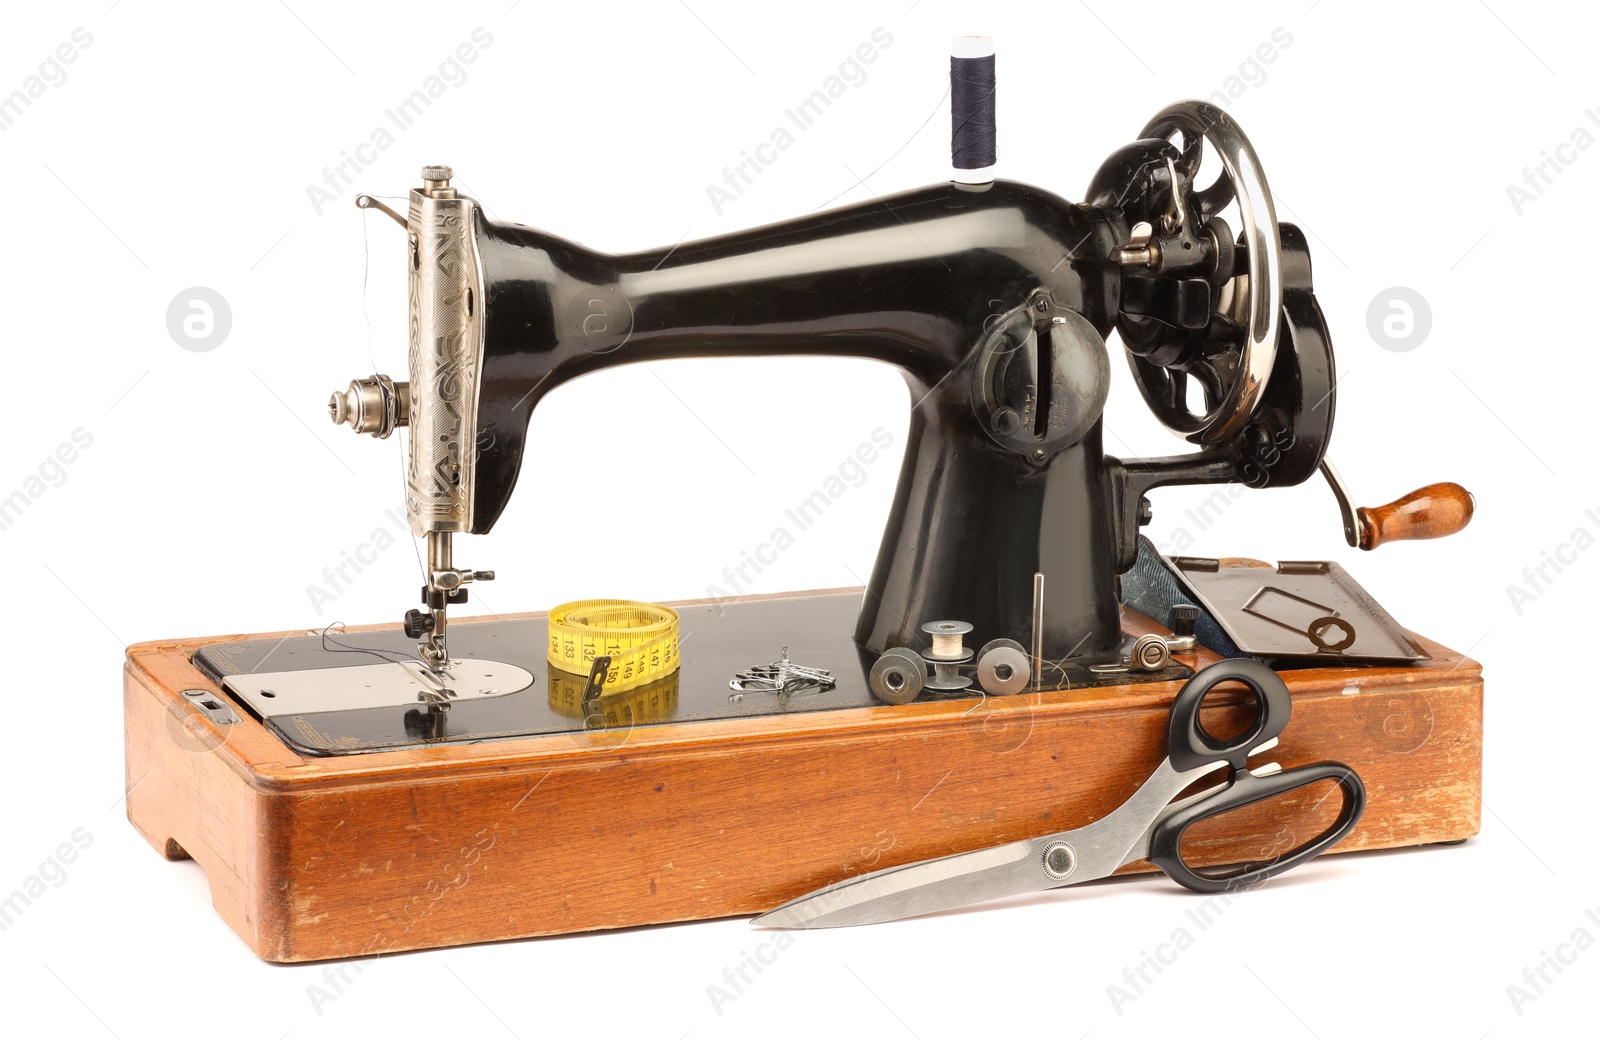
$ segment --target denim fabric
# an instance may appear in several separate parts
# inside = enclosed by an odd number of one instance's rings
[[[1206,610],[1194,600],[1182,586],[1149,540],[1141,535],[1138,541],[1138,557],[1135,566],[1121,577],[1122,602],[1170,629],[1172,620],[1172,607],[1178,604],[1193,604],[1202,610],[1194,628],[1199,642],[1212,651],[1227,658],[1252,657],[1243,653]]]

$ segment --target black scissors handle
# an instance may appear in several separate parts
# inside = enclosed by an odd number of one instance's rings
[[[1237,890],[1270,878],[1314,857],[1341,841],[1359,821],[1367,803],[1363,783],[1352,768],[1337,762],[1320,762],[1260,777],[1249,772],[1246,761],[1251,750],[1280,734],[1289,721],[1291,702],[1287,687],[1272,669],[1251,659],[1233,659],[1210,666],[1194,677],[1177,695],[1168,722],[1168,755],[1173,767],[1181,772],[1223,760],[1229,766],[1227,785],[1215,794],[1167,815],[1153,828],[1148,859],[1177,882],[1193,890],[1210,893]],[[1326,780],[1336,782],[1343,800],[1337,819],[1319,834],[1284,853],[1271,855],[1221,871],[1199,872],[1185,862],[1179,849],[1185,832],[1192,825]],[[1200,706],[1211,689],[1229,680],[1248,687],[1257,705],[1254,724],[1232,739],[1221,740],[1206,732],[1199,719]]]

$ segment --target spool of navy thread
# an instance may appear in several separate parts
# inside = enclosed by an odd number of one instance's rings
[[[964,36],[953,39],[950,60],[952,126],[951,151],[955,179],[967,183],[983,183],[993,180],[993,171],[996,161],[995,50],[992,37]]]

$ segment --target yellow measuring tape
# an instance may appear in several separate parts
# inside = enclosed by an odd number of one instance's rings
[[[597,657],[604,655],[612,658],[603,690],[608,694],[628,690],[677,671],[679,664],[679,615],[670,608],[636,601],[599,599],[570,602],[551,609],[548,619],[549,641],[547,660],[552,668],[586,677]]]

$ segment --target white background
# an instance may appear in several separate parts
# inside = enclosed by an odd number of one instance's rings
[[[79,427],[94,441],[3,533],[12,733],[0,762],[0,895],[25,882],[77,828],[93,838],[65,874],[0,934],[0,1013],[14,1036],[206,1037],[503,1036],[960,1038],[1018,1028],[1051,1037],[1149,1037],[1186,1027],[1201,1036],[1572,1037],[1594,1015],[1600,949],[1584,949],[1540,996],[1515,1008],[1506,988],[1581,928],[1600,941],[1593,863],[1594,595],[1600,552],[1584,551],[1518,612],[1507,588],[1582,529],[1600,533],[1600,491],[1593,477],[1594,262],[1589,242],[1600,155],[1573,149],[1550,186],[1518,213],[1506,191],[1581,126],[1600,97],[1590,49],[1599,24],[1578,5],[1341,3],[971,5],[946,2],[562,4],[162,4],[11,5],[0,38],[0,95],[16,89],[80,26],[94,41],[0,136],[8,186],[0,275],[6,366],[0,497],[20,489]],[[416,561],[403,541],[319,612],[306,589],[380,527],[401,496],[399,449],[328,425],[327,393],[374,369],[404,375],[401,232],[350,204],[356,190],[402,196],[423,162],[446,162],[491,212],[616,252],[716,234],[941,180],[948,166],[947,46],[957,31],[997,37],[1003,172],[1077,199],[1100,161],[1168,102],[1251,81],[1230,105],[1262,157],[1283,218],[1308,229],[1342,374],[1334,455],[1362,503],[1377,504],[1429,480],[1456,479],[1477,493],[1478,519],[1452,540],[1349,551],[1325,486],[1247,494],[1203,532],[1183,517],[1204,492],[1157,492],[1155,540],[1194,535],[1191,553],[1342,561],[1404,625],[1481,658],[1488,680],[1483,834],[1463,847],[1325,859],[1243,898],[1136,1001],[1115,1010],[1106,989],[1185,922],[1191,895],[1157,877],[1066,892],[986,912],[799,937],[738,1000],[715,1008],[706,990],[762,938],[735,920],[394,956],[361,965],[333,1003],[312,1002],[326,967],[261,964],[213,912],[201,869],[163,861],[124,820],[119,667],[128,642],[395,619],[416,593]],[[870,362],[682,362],[612,372],[563,387],[540,406],[518,495],[492,535],[462,541],[457,559],[499,573],[473,610],[535,610],[575,596],[699,597],[879,425],[902,441],[907,397],[897,374]],[[893,453],[760,577],[760,592],[854,585],[869,571],[894,481]],[[860,81],[720,215],[705,193],[880,26],[894,37]],[[320,215],[306,193],[479,26],[494,38],[451,88]],[[1368,332],[1368,306],[1393,286],[1414,288],[1431,306],[1432,332],[1408,353],[1382,349]],[[167,332],[168,303],[194,285],[223,294],[233,328],[214,351],[185,351]],[[1117,361],[1106,447],[1119,455],[1165,454],[1181,446],[1149,418]],[[560,472],[609,482],[606,510],[585,510]],[[1240,69],[1279,27],[1293,37],[1271,63]]]

